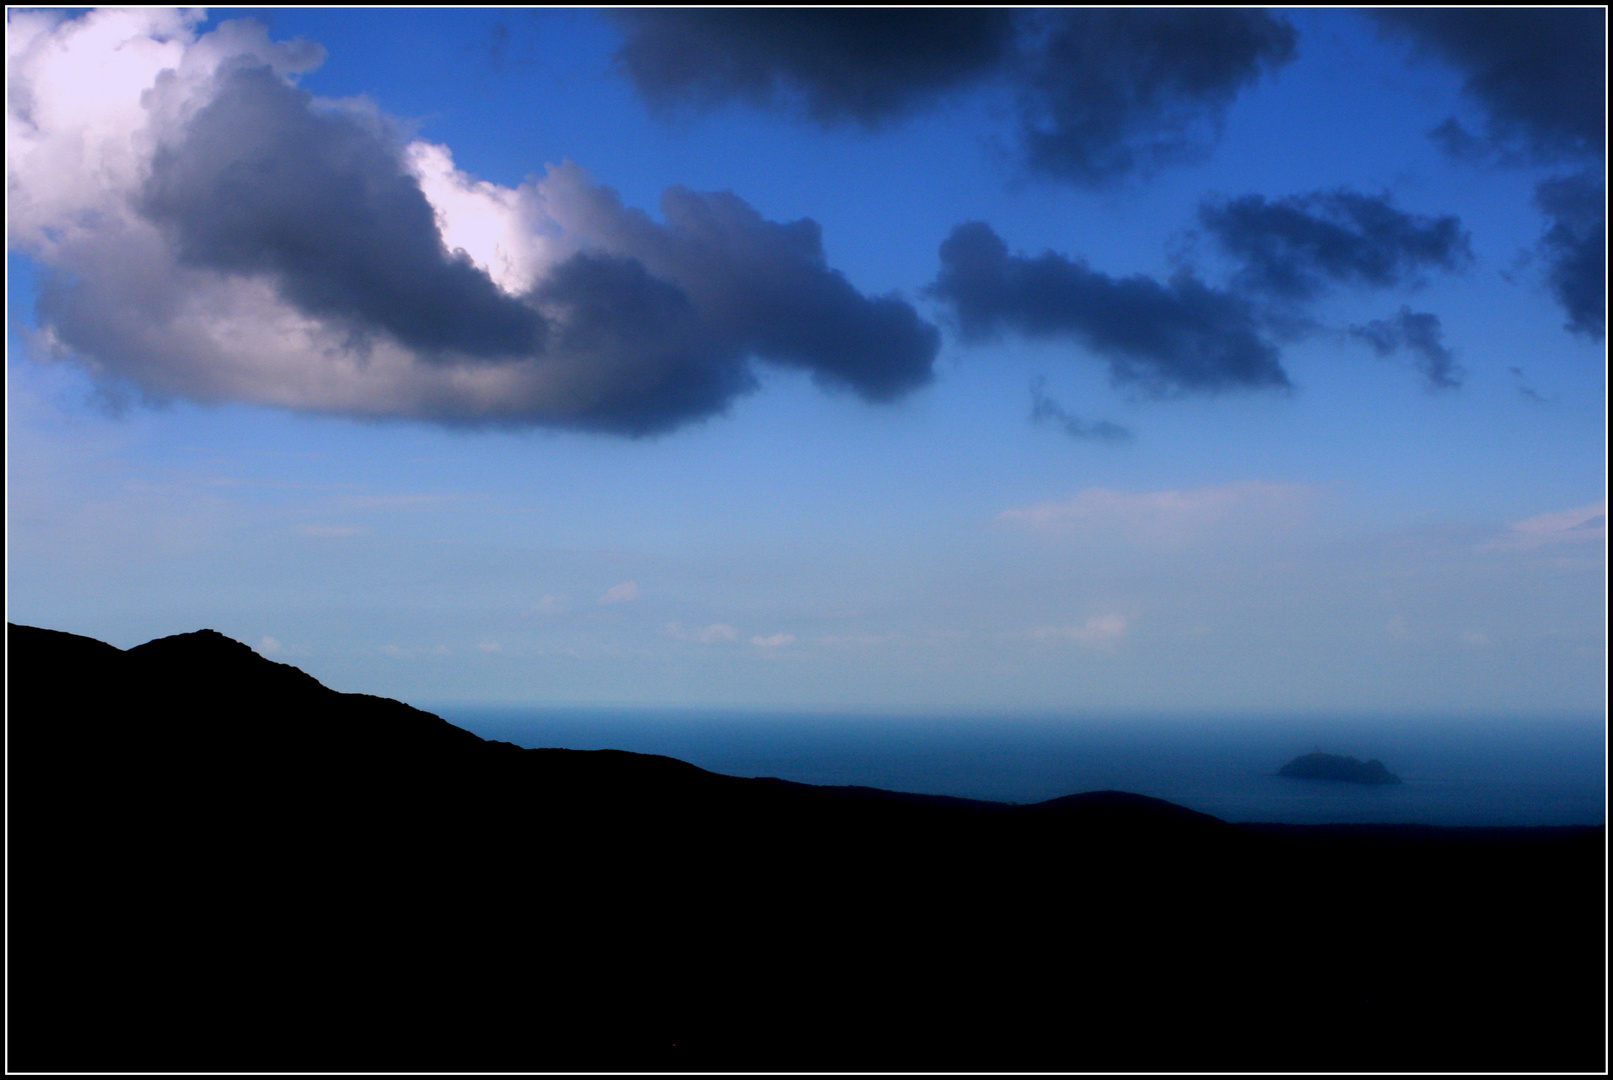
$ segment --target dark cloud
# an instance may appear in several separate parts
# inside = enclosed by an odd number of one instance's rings
[[[1485,130],[1471,133],[1453,116],[1434,130],[1434,138],[1452,155],[1469,160],[1495,159],[1508,164],[1590,161],[1603,158],[1606,142],[1606,10],[1602,7],[1561,8],[1393,9],[1373,13],[1387,29],[1409,37],[1462,72],[1467,93],[1485,110]],[[1605,330],[1605,185],[1600,167],[1579,174],[1546,180],[1536,187],[1536,203],[1551,221],[1538,246],[1547,262],[1547,283],[1568,315],[1567,330],[1590,337],[1601,337]]]
[[[1071,412],[1046,393],[1046,378],[1039,378],[1031,386],[1032,405],[1030,419],[1033,424],[1051,424],[1070,437],[1079,440],[1097,440],[1113,442],[1129,441],[1134,435],[1129,428],[1107,421],[1086,422]]]
[[[716,414],[757,385],[754,360],[805,370],[819,383],[876,402],[890,402],[931,380],[940,333],[899,296],[865,296],[827,263],[816,221],[771,222],[733,193],[668,189],[656,222],[568,163],[515,189],[480,183],[455,169],[446,148],[404,143],[387,119],[363,105],[321,103],[247,55],[188,80],[166,73],[147,95],[155,148],[140,178],[53,250],[52,264],[39,280],[37,313],[54,349],[83,359],[104,382],[136,388],[154,400],[250,401],[347,415],[412,417],[456,425],[548,425],[644,436]],[[500,278],[441,239],[454,214],[470,215],[499,236]]]
[[[975,9],[722,9],[621,11],[610,14],[627,36],[617,58],[652,107],[709,106],[729,101],[802,110],[822,124],[853,121],[872,126],[929,105],[947,92],[993,79],[1012,89],[1019,109],[1018,132],[1027,165],[1037,172],[1095,186],[1204,154],[1217,137],[1220,120],[1238,93],[1293,57],[1296,32],[1286,21],[1258,10],[1075,9],[1050,11]]]
[[[1600,173],[1588,171],[1580,174],[1549,179],[1536,186],[1536,203],[1552,223],[1539,244],[1548,264],[1547,278],[1551,289],[1569,316],[1568,330],[1591,337],[1602,337],[1605,329],[1606,282],[1605,189]]]
[[[1467,157],[1486,149],[1510,157],[1522,154],[1542,161],[1601,154],[1605,145],[1606,87],[1606,23],[1605,8],[1397,8],[1372,12],[1385,28],[1410,37],[1463,72],[1466,90],[1486,111],[1487,129],[1480,136],[1467,131],[1453,118],[1435,130],[1445,146]]]
[[[576,372],[569,384],[569,400],[561,403],[566,425],[638,436],[663,433],[691,420],[722,412],[733,398],[756,387],[739,344],[711,331],[681,288],[653,276],[635,259],[595,253],[578,253],[557,266],[535,291],[537,299],[566,313],[558,322],[552,349]]]
[[[1218,136],[1220,120],[1238,93],[1292,58],[1297,32],[1285,21],[1259,10],[1128,9],[1085,9],[1028,13],[1032,42],[1022,62],[1022,136],[1029,165],[1038,171],[1086,185],[1104,184],[1132,172],[1202,157]]]
[[[1519,395],[1526,400],[1536,404],[1545,405],[1552,404],[1549,400],[1526,382],[1522,369],[1517,366],[1511,366],[1508,370],[1514,376]]]
[[[890,401],[931,380],[940,332],[920,319],[910,304],[893,296],[865,297],[826,262],[818,224],[809,218],[786,223],[768,221],[732,192],[699,193],[680,187],[668,188],[662,199],[663,224],[624,206],[610,189],[577,184],[575,176],[553,190],[557,200],[572,205],[572,220],[601,247],[641,261],[651,273],[682,288],[713,335],[763,360],[808,370],[820,384],[848,388],[870,401]]]
[[[773,362],[806,369],[821,383],[848,387],[868,400],[889,401],[930,380],[939,342],[939,331],[920,320],[912,305],[893,297],[865,298],[839,273],[826,265],[818,223],[807,218],[791,223],[769,222],[732,192],[698,193],[674,186],[661,200],[668,242],[660,252],[644,254],[650,263],[684,286],[703,306],[709,319],[758,356]]]
[[[387,135],[353,114],[313,109],[309,93],[287,85],[265,65],[235,64],[222,69],[216,96],[195,114],[178,143],[159,148],[138,205],[172,237],[182,264],[235,274],[266,274],[273,278],[283,298],[311,316],[342,322],[360,335],[381,330],[426,356],[463,356],[484,359],[532,355],[541,348],[545,323],[535,309],[502,293],[482,270],[443,248],[431,206]]]
[[[1118,279],[1091,269],[1085,263],[1047,251],[1036,257],[1010,256],[1006,244],[985,223],[973,222],[957,226],[940,248],[941,272],[928,292],[949,306],[965,339],[981,341],[1008,331],[1034,338],[1071,337],[1108,362],[1115,383],[1139,385],[1153,392],[1211,392],[1232,388],[1289,386],[1275,347],[1261,338],[1254,310],[1244,299],[1211,288],[1184,272],[1163,283],[1142,275]]]
[[[1200,206],[1200,221],[1225,251],[1244,265],[1235,279],[1241,288],[1288,300],[1310,299],[1332,283],[1387,287],[1414,280],[1425,268],[1456,269],[1472,261],[1468,234],[1454,214],[1437,217],[1409,214],[1394,208],[1388,195],[1368,196],[1342,189],[1331,192],[1315,192],[1269,201],[1257,194]]]
[[[1461,386],[1465,373],[1455,362],[1453,353],[1444,345],[1442,328],[1439,318],[1435,314],[1414,312],[1404,306],[1391,319],[1377,320],[1351,328],[1351,335],[1369,344],[1379,356],[1388,357],[1404,349],[1413,354],[1430,390],[1454,389]]]
[[[938,94],[981,77],[1001,64],[1014,39],[1014,16],[1009,10],[961,9],[624,9],[607,14],[626,34],[618,59],[645,100],[661,109],[682,103],[707,106],[735,99],[759,106],[783,105],[798,108],[825,125],[848,120],[873,126],[929,102]]]

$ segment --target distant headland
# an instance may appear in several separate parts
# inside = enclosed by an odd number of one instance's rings
[[[1312,752],[1296,758],[1280,769],[1278,775],[1292,778],[1333,780],[1367,784],[1400,784],[1402,779],[1387,770],[1381,761],[1375,759],[1364,762],[1352,757],[1316,752]]]

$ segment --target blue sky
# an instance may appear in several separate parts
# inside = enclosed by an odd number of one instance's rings
[[[1604,17],[1600,9],[1373,16],[1354,11],[854,14],[348,10],[8,12],[8,619],[131,644],[211,626],[340,688],[416,700],[1039,712],[1500,714],[1603,711],[1605,697]]]

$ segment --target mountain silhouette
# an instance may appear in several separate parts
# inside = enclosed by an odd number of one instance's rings
[[[400,701],[335,691],[212,630],[163,638],[125,651],[79,635],[8,624],[9,1068],[21,1071],[1305,1070],[1598,1071],[1604,1067],[1604,829],[1237,825],[1139,794],[1094,791],[1028,806],[715,774],[671,758],[614,751],[527,749],[478,737]]]

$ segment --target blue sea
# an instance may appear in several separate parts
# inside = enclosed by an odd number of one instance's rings
[[[1096,717],[974,718],[641,708],[499,707],[448,704],[424,707],[481,736],[529,747],[624,750],[672,756],[717,773],[749,777],[767,776],[819,785],[855,785],[1025,804],[1085,791],[1115,789],[1157,797],[1227,820],[1292,823],[1408,823],[1479,826],[1604,824],[1606,819],[1606,726],[1602,717],[1500,720],[1355,718],[1301,719]],[[1380,760],[1404,782],[1391,787],[1289,779],[1274,775],[1288,760],[1314,750]]]

